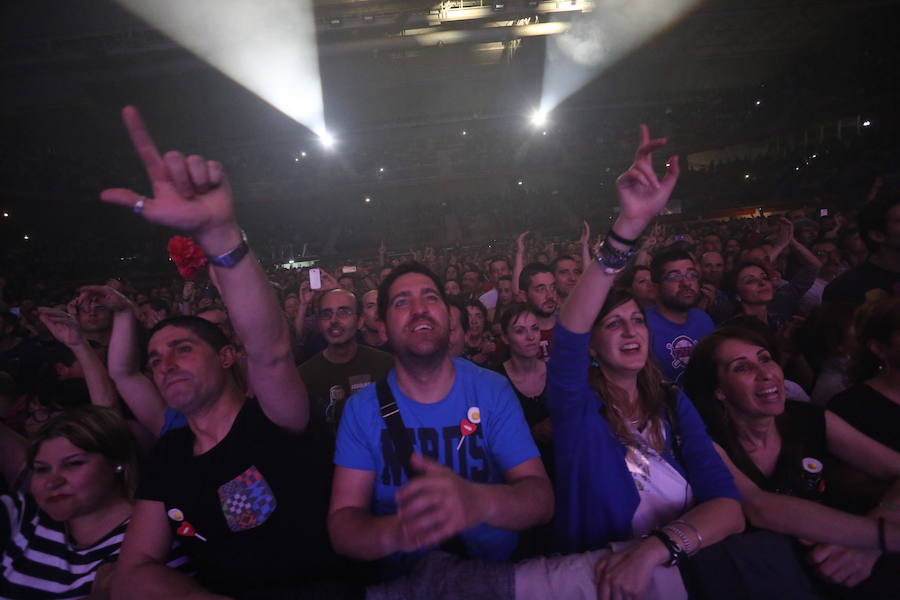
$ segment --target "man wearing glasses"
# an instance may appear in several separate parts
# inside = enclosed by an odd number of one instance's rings
[[[363,317],[358,300],[352,292],[339,288],[324,292],[318,299],[316,314],[320,331],[327,343],[326,348],[302,364],[299,368],[301,378],[306,385],[310,400],[311,426],[322,426],[330,432],[333,439],[336,432],[344,402],[355,392],[385,377],[393,366],[393,357],[387,353],[358,343],[357,332],[363,324]]]
[[[651,278],[658,287],[657,305],[646,310],[647,324],[651,334],[652,351],[665,378],[677,384],[687,366],[694,346],[706,335],[714,331],[714,324],[709,315],[696,307],[701,300],[700,287],[700,273],[691,254],[681,249],[670,249],[657,255],[651,262]]]

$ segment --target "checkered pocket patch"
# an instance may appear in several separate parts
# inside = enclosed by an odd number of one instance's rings
[[[223,514],[230,530],[236,532],[248,530],[263,525],[276,508],[278,503],[268,483],[255,466],[252,466],[234,479],[219,487],[218,494]]]

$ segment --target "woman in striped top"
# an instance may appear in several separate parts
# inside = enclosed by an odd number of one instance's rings
[[[118,554],[131,512],[137,474],[137,451],[125,422],[113,410],[94,406],[86,406],[66,411],[50,420],[32,440],[27,459],[31,472],[30,494],[0,495],[0,536],[3,575],[0,579],[0,598],[37,599],[101,598],[114,562]]]

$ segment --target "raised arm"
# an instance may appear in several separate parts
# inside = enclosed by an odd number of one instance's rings
[[[73,315],[60,310],[44,307],[39,307],[39,317],[53,336],[71,350],[82,367],[92,404],[118,410],[118,402],[115,388],[100,358],[83,337],[81,329]]]
[[[652,164],[652,152],[666,145],[666,139],[651,139],[646,125],[641,125],[641,139],[632,166],[618,178],[616,182],[620,207],[619,215],[612,227],[613,232],[623,239],[637,239],[652,218],[662,210],[671,195],[679,174],[678,157],[674,156],[669,159],[667,171],[662,180],[658,179]],[[611,288],[615,274],[607,274],[597,261],[591,260],[589,265],[585,265],[583,274],[560,313],[560,323],[572,333],[584,333],[590,330]],[[620,243],[610,236],[603,243],[620,253],[631,249]],[[609,250],[601,249],[601,255]]]
[[[582,262],[582,270],[590,263],[592,258],[591,249],[591,239],[590,241],[591,232],[590,227],[587,221],[583,221],[582,236],[581,234],[580,242]]]
[[[518,297],[520,289],[519,285],[519,281],[525,262],[525,238],[529,232],[525,231],[520,234],[516,240],[516,248],[512,278],[512,292],[514,298]]]
[[[109,286],[86,286],[80,289],[79,299],[89,299],[109,309],[113,315],[112,329],[108,354],[108,366],[109,374],[121,397],[140,423],[155,436],[159,436],[164,425],[166,405],[153,382],[143,373],[140,362],[139,331],[133,303],[117,291]]]
[[[247,352],[248,380],[265,414],[276,424],[291,431],[302,431],[307,425],[309,414],[307,393],[294,366],[288,326],[264,272],[246,245],[235,218],[231,187],[220,163],[194,155],[187,157],[175,151],[160,155],[136,108],[127,106],[123,111],[123,119],[135,149],[145,167],[153,188],[153,198],[146,198],[131,190],[118,188],[103,190],[101,200],[131,208],[150,222],[171,227],[191,234],[211,260],[211,266],[233,325]]]

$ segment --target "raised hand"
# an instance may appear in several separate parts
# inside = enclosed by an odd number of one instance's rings
[[[84,340],[81,329],[74,315],[62,310],[45,307],[38,307],[38,316],[53,336],[60,342],[70,348],[83,344]]]
[[[103,201],[129,207],[150,222],[171,227],[193,234],[208,254],[216,255],[233,248],[236,229],[231,189],[220,163],[206,160],[196,155],[185,157],[181,152],[171,151],[161,156],[137,109],[129,105],[122,110],[122,118],[136,152],[144,165],[153,190],[153,198],[145,198],[133,190],[118,188],[106,189],[100,194]]]
[[[113,288],[109,286],[84,286],[79,289],[75,301],[76,307],[98,305],[106,308],[115,313],[134,309],[134,305],[129,299]]]
[[[591,234],[590,227],[587,221],[583,221],[582,231],[579,242],[583,246],[587,246],[590,242],[590,236]]]
[[[525,250],[525,239],[530,232],[531,231],[523,231],[516,239],[516,252],[524,254]]]
[[[652,153],[667,144],[666,138],[651,139],[647,126],[643,124],[640,127],[640,144],[636,152],[634,161],[630,168],[616,180],[620,207],[619,220],[628,225],[629,232],[618,232],[622,235],[638,235],[650,220],[664,208],[673,190],[679,175],[679,164],[677,155],[670,157],[667,163],[667,172],[661,181],[653,170]]]

